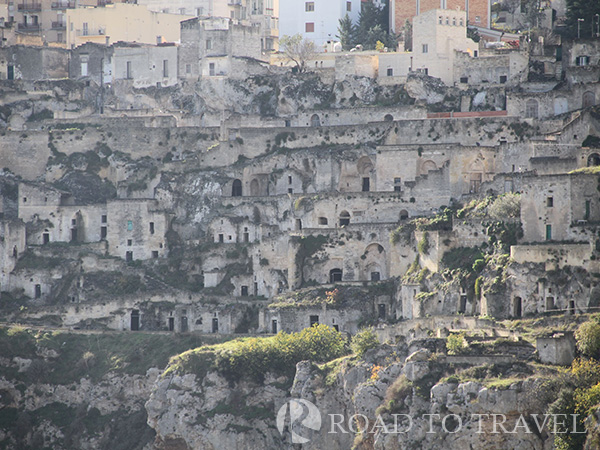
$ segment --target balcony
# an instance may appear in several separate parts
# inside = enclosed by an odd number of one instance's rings
[[[99,7],[105,7],[105,6],[113,4],[113,1],[111,0],[98,0],[97,5]]]
[[[62,30],[66,29],[66,23],[59,21],[57,22],[52,22],[52,29],[55,30]]]
[[[33,3],[29,4],[26,3],[22,4],[18,4],[18,11],[21,12],[39,12],[43,9],[40,3]]]
[[[75,2],[72,2],[68,1],[66,2],[53,2],[51,5],[51,9],[54,10],[62,10],[69,9],[77,7],[76,6]]]
[[[89,36],[91,37],[98,36],[102,36],[106,34],[106,29],[102,27],[98,28],[82,29],[77,29],[76,32],[76,36],[81,37],[85,37]]]
[[[39,32],[40,30],[40,25],[38,24],[27,24],[19,23],[18,26],[18,31],[23,32]]]

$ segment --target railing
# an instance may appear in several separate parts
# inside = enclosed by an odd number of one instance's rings
[[[56,10],[68,9],[75,8],[76,6],[75,2],[53,2],[51,5],[51,9]]]
[[[56,30],[65,29],[66,29],[66,25],[64,22],[58,21],[56,22],[52,22],[52,29]]]
[[[25,32],[37,32],[41,29],[39,24],[27,24],[19,23],[18,26],[18,31]]]
[[[106,29],[101,27],[100,28],[82,29],[77,29],[76,32],[76,36],[80,37],[81,36],[101,36],[106,34]]]
[[[23,4],[19,4],[18,7],[18,11],[41,11],[42,8],[40,3],[33,3],[29,4],[25,3]]]

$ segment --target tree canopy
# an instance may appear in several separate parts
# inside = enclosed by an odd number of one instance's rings
[[[600,1],[594,0],[567,0],[567,12],[566,25],[564,31],[564,36],[572,38],[577,38],[578,23],[578,19],[583,19],[579,25],[580,31],[580,37],[588,39],[596,35],[598,28],[596,14],[600,15]]]
[[[377,48],[377,42],[381,42],[387,48],[395,49],[398,41],[398,37],[389,31],[389,6],[387,0],[384,7],[380,8],[371,2],[362,3],[358,24],[355,26],[348,15],[339,20],[338,33],[337,37],[341,40],[343,50],[348,50],[358,44],[362,45],[365,50],[372,50]]]
[[[301,34],[295,34],[297,35],[289,36],[285,35],[280,38],[280,46],[287,58],[294,62],[299,73],[300,72],[304,72],[306,68],[306,62],[312,58],[313,58],[316,52],[315,45],[313,41],[303,38]]]

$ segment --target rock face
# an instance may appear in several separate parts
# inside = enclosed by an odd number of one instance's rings
[[[343,359],[329,372],[308,362],[299,362],[291,388],[287,379],[267,378],[263,385],[247,382],[231,383],[217,373],[209,373],[201,379],[192,374],[159,377],[146,407],[149,425],[157,432],[156,449],[291,449],[302,442],[302,448],[339,450],[352,448],[387,450],[418,448],[427,449],[481,449],[485,448],[548,449],[552,442],[549,425],[540,420],[541,431],[536,430],[530,414],[543,414],[544,409],[530,397],[537,387],[536,380],[518,381],[504,388],[488,388],[483,383],[472,381],[459,383],[454,380],[434,384],[439,374],[439,365],[428,350],[418,350],[405,359],[405,349],[389,348],[385,350],[367,352],[364,360]],[[282,434],[277,429],[277,419],[287,416],[288,410],[278,413],[290,399],[301,399],[313,403],[320,413],[320,427],[315,427],[311,409],[296,417],[291,406],[291,424],[285,422]]]

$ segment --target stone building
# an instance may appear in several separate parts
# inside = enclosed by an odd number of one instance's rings
[[[394,31],[398,33],[402,30],[405,25],[406,21],[413,22],[413,18],[431,10],[438,9],[458,10],[463,11],[470,25],[478,27],[489,28],[491,24],[491,0],[391,0],[390,11],[390,22]]]
[[[259,26],[245,25],[240,22],[225,18],[195,18],[181,22],[181,44],[179,48],[179,77],[186,79],[197,79],[201,77],[230,76],[232,72],[233,58],[238,57],[262,59],[261,44],[261,31]]]
[[[39,47],[19,45],[15,46],[4,47],[0,46],[0,80],[13,80],[34,81],[63,79],[68,77],[68,65],[69,55],[67,51],[61,48],[45,47]]]

